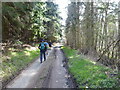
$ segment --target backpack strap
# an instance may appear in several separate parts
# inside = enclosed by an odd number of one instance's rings
[[[38,48],[40,49],[41,44],[40,42]]]

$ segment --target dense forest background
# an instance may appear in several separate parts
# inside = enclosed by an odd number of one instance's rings
[[[59,15],[59,12],[57,11],[58,7],[58,5],[53,3],[54,2],[39,2],[41,3],[33,2],[34,3],[26,2],[3,2],[2,5],[2,40],[3,44],[5,42],[10,44],[13,43],[32,43],[38,41],[42,38],[49,40],[55,41],[57,36],[60,37],[61,35],[61,27],[60,29],[61,24],[59,22],[61,18]]]
[[[111,2],[71,2],[68,6],[68,17],[66,21],[66,30],[65,28],[66,33],[67,45],[68,45],[72,48],[79,50],[80,52],[81,53],[95,57],[96,57],[96,60],[101,62],[107,66],[111,66],[113,68],[120,69],[119,62],[120,64],[120,1],[119,3]]]

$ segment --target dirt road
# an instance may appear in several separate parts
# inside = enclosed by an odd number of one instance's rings
[[[6,88],[66,88],[73,87],[75,86],[71,85],[71,83],[69,84],[67,71],[66,68],[63,67],[63,62],[64,58],[63,54],[60,49],[61,48],[53,48],[47,52],[49,52],[49,54],[47,56],[47,60],[45,61],[41,64],[40,65],[40,60],[38,59],[34,62],[27,68],[20,73],[20,75],[19,75],[6,86]]]

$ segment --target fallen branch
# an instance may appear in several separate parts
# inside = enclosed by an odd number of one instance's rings
[[[111,44],[107,45],[107,48],[104,48],[104,50],[103,53],[99,55],[99,58],[97,59],[97,61],[100,61],[104,54],[106,54],[107,51],[108,51],[108,49],[114,44],[114,46],[113,47],[116,47],[117,44],[120,42],[120,39],[113,41]],[[115,44],[114,43],[115,43]]]

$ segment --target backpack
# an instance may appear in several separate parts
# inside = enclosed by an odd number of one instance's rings
[[[44,43],[40,43],[40,50],[45,50],[46,47]]]

